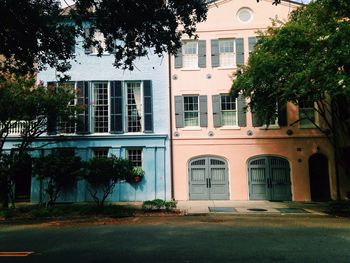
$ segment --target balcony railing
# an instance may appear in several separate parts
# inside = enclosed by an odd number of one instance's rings
[[[22,134],[23,130],[27,128],[27,129],[30,128],[34,127],[36,121],[11,121],[8,135],[16,135],[20,136]],[[4,127],[1,123],[0,125],[0,128],[1,130],[5,128]],[[29,124],[29,128],[28,126]]]

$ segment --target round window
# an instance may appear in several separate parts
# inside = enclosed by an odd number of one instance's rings
[[[242,8],[237,12],[237,16],[240,21],[244,23],[247,23],[251,21],[253,17],[253,13],[251,9],[247,8]]]

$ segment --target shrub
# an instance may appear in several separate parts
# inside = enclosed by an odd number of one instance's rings
[[[118,181],[124,180],[130,183],[136,183],[134,178],[138,176],[142,177],[143,173],[142,169],[135,169],[130,161],[125,159],[119,158],[113,156],[111,157],[106,157],[94,158],[87,162],[86,171],[84,177],[89,184],[88,190],[90,194],[98,206],[103,206],[107,197],[112,193],[115,186]]]
[[[161,199],[153,199],[155,200],[151,200],[145,201],[143,202],[142,209],[146,211],[159,210],[164,209],[167,211],[172,210],[176,208],[176,202],[174,201],[165,201]]]
[[[39,158],[34,160],[34,175],[36,179],[41,181],[47,185],[44,189],[48,196],[47,207],[50,207],[54,205],[62,190],[66,188],[70,187],[74,185],[78,176],[82,175],[82,163],[80,158],[74,156],[51,155]]]

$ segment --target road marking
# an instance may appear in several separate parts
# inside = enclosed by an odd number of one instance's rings
[[[0,257],[23,257],[28,256],[32,254],[34,254],[34,252],[30,251],[26,252],[0,252]]]

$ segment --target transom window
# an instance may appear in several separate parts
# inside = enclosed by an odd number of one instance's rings
[[[110,149],[106,148],[95,148],[93,149],[92,150],[92,154],[94,158],[101,158],[108,157],[108,150]]]
[[[235,51],[235,40],[233,39],[223,39],[219,40],[219,52],[220,66],[223,67],[233,67],[236,65],[235,56],[236,58]]]
[[[237,99],[227,95],[221,95],[221,122],[223,126],[236,126],[237,124]]]
[[[184,96],[184,126],[199,126],[199,109],[198,96]]]
[[[183,67],[186,68],[197,68],[198,66],[198,42],[196,41],[186,41],[182,43],[183,62]]]
[[[93,123],[93,129],[95,133],[103,133],[108,132],[109,116],[108,111],[108,83],[106,82],[97,82],[93,84]]]
[[[134,167],[142,167],[142,149],[128,149],[127,152],[127,159],[130,160]]]
[[[127,83],[126,84],[126,93],[127,97],[126,106],[126,120],[127,132],[141,132],[142,130],[142,108],[141,97],[142,99],[141,92],[141,83],[139,82],[129,82]]]
[[[305,128],[310,128],[315,127],[316,117],[316,113],[314,105],[314,102],[308,99],[301,99],[298,104],[299,104],[299,121],[300,127]]]

